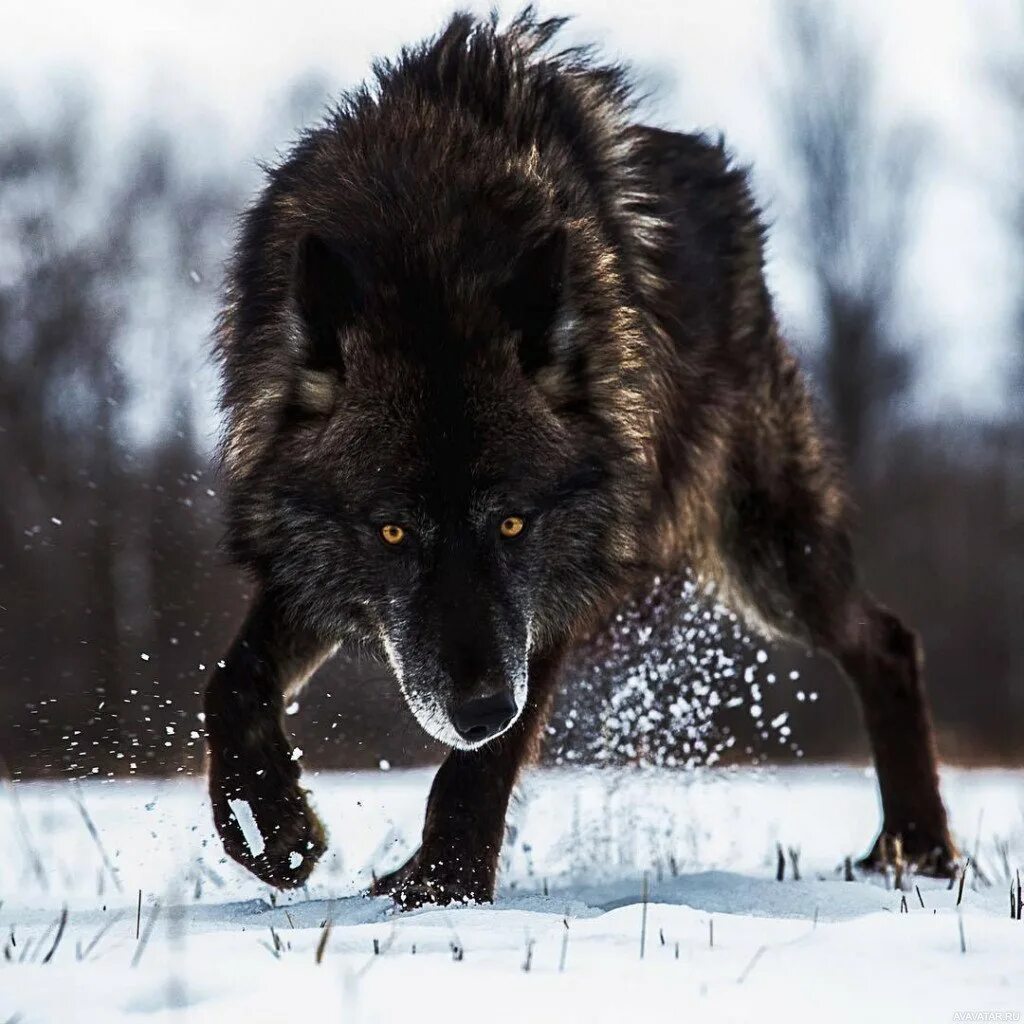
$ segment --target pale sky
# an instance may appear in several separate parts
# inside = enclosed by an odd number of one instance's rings
[[[934,135],[924,174],[905,304],[908,332],[922,339],[922,381],[916,397],[924,412],[954,417],[997,411],[1006,406],[1011,282],[1019,273],[1000,222],[1000,190],[1024,169],[1013,165],[1008,122],[985,77],[995,50],[1024,52],[1024,31],[1015,0],[853,0],[840,6],[854,30],[877,45],[885,120],[920,119]],[[208,0],[115,0],[6,2],[0,8],[0,84],[30,105],[52,95],[52,76],[91,82],[112,138],[144,112],[157,111],[176,134],[220,143],[218,158],[251,166],[255,147],[268,145],[260,121],[296,75],[317,70],[344,88],[365,78],[373,55],[387,54],[436,30],[455,5],[428,0],[370,4],[308,1],[219,3]],[[808,337],[816,328],[807,311],[806,284],[792,240],[792,211],[778,130],[770,109],[770,91],[784,76],[783,54],[773,35],[775,3],[770,0],[707,0],[671,3],[660,0],[576,0],[570,5],[539,4],[542,14],[575,14],[566,38],[599,42],[607,53],[631,62],[657,90],[650,114],[666,127],[722,131],[740,160],[755,167],[758,192],[775,225],[769,273],[785,321],[794,336]],[[483,14],[490,4],[459,4]]]

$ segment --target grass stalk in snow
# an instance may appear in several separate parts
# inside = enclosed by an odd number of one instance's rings
[[[762,956],[767,951],[767,946],[762,945],[757,950],[737,979],[737,985],[743,984]]]
[[[42,963],[46,964],[50,962],[59,945],[64,934],[68,918],[68,910],[66,905],[62,910],[53,943],[46,955],[42,958]]]
[[[315,961],[318,965],[322,963],[333,925],[332,919],[328,918],[325,922],[321,930],[320,938],[317,944],[315,955]]]
[[[649,891],[649,873],[645,871],[643,875],[641,899],[642,899],[641,927],[640,948],[640,959],[643,959],[645,954],[648,909]]]
[[[894,837],[892,845],[892,862],[894,874],[893,885],[896,890],[903,890],[904,886],[904,873],[906,865],[903,853],[903,845],[901,837],[898,835]]]
[[[36,960],[36,956],[44,947],[54,929],[56,922],[51,922],[38,940],[30,940],[23,950],[22,955],[19,959],[19,963],[25,962],[29,955],[30,949],[35,951],[30,962],[34,963]]]
[[[800,881],[801,876],[799,866],[800,849],[797,847],[788,847],[788,852],[794,881]]]
[[[957,908],[961,905],[967,872],[971,864],[970,858],[968,858],[960,871],[959,885],[956,903]]]
[[[526,938],[526,944],[525,955],[522,967],[523,973],[528,973],[531,969],[535,941],[527,935]]]
[[[972,857],[968,858],[968,865],[973,867],[977,881],[986,886],[990,886],[992,884],[982,869],[981,871],[979,860],[982,824],[985,809],[983,806],[979,812],[977,829]]]
[[[994,847],[999,855],[1002,867],[1004,877],[1012,884],[1013,878],[1013,873],[1011,869],[1009,858],[1009,849],[1010,845],[1009,840],[1005,840],[998,836],[995,836],[993,842]]]
[[[44,891],[49,891],[49,884],[42,859],[32,840],[27,821],[20,803],[20,798],[6,762],[0,756],[0,777],[3,781],[4,787],[11,799],[11,804],[16,820],[18,833],[32,869]]]
[[[85,947],[81,947],[80,944],[76,945],[76,958],[80,961],[85,960],[96,947],[100,941],[109,930],[123,918],[124,914],[117,914],[110,919],[107,923],[103,925],[93,938]]]
[[[72,782],[72,800],[76,805],[87,829],[100,855],[104,867],[111,878],[118,892],[122,892],[123,888],[120,880],[103,844],[98,831],[84,803],[84,799],[76,782]]]
[[[137,967],[142,958],[160,912],[160,906],[159,902],[155,902],[150,916],[143,931],[130,965],[133,968]]]

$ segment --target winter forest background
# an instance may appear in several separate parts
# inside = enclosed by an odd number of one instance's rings
[[[16,777],[191,772],[201,768],[197,696],[244,612],[247,586],[218,552],[215,380],[207,346],[235,218],[260,183],[257,160],[272,161],[332,96],[366,76],[370,57],[435,30],[447,8],[433,2],[402,13],[361,11],[351,33],[343,4],[321,25],[298,3],[283,26],[265,12],[244,25],[252,50],[233,45],[233,16],[178,7],[161,17],[116,5],[90,13],[6,11],[0,21],[0,315],[0,767]],[[801,353],[848,460],[862,519],[860,543],[868,585],[923,632],[941,752],[951,761],[1020,763],[1024,709],[1024,7],[1018,3],[715,4],[715,14],[647,5],[579,4],[568,39],[597,38],[611,53],[632,59],[652,93],[649,116],[666,126],[724,132],[739,161],[753,165],[757,191],[773,227],[770,276],[790,338]],[[291,723],[309,764],[344,768],[416,763],[436,757],[382,670],[340,658],[321,671]],[[853,700],[826,661],[775,648],[770,654],[761,717],[735,715],[733,758],[860,758],[867,750]],[[651,676],[650,657],[637,655],[635,620],[654,616],[654,646],[666,620],[647,608],[628,616],[574,671],[587,681],[556,718],[548,756],[586,759],[622,680]],[[660,701],[693,684],[683,668],[659,675]],[[618,759],[643,760],[646,751],[615,749]],[[762,727],[785,713],[789,733]],[[738,649],[756,663],[757,642]]]

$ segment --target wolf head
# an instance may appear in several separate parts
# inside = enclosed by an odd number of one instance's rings
[[[418,260],[405,239],[399,254],[380,240],[369,249],[311,232],[298,239],[292,265],[290,327],[296,357],[292,387],[280,410],[274,441],[234,489],[232,532],[250,562],[296,617],[341,640],[355,635],[386,655],[412,712],[427,731],[450,745],[470,749],[509,728],[526,705],[531,655],[548,649],[598,602],[615,572],[607,553],[621,538],[619,498],[610,488],[617,445],[590,421],[577,376],[587,374],[587,361],[575,349],[566,234],[556,227],[470,272],[438,266],[437,254]]]
[[[356,639],[387,657],[416,718],[432,735],[456,747],[478,746],[512,724],[527,702],[531,660],[556,648],[606,599],[636,555],[646,414],[629,382],[636,338],[613,229],[600,224],[606,206],[554,136],[568,125],[582,125],[585,112],[545,124],[529,103],[520,117],[500,106],[529,94],[502,86],[495,75],[523,72],[518,60],[468,62],[484,79],[470,90],[445,62],[469,60],[467,45],[439,44],[383,74],[380,98],[358,94],[330,125],[310,134],[271,178],[270,186],[246,218],[220,338],[229,428],[224,448],[229,480],[229,539],[234,551],[295,619],[342,643]],[[545,103],[555,104],[558,81],[546,71]],[[596,161],[603,145],[596,127],[588,144]],[[585,102],[565,84],[564,104]],[[456,100],[435,94],[440,84],[457,92]],[[492,34],[478,45],[507,45]],[[607,133],[611,116],[593,119]]]

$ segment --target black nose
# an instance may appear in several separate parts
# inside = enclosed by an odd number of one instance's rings
[[[463,739],[473,742],[481,742],[503,731],[515,716],[516,706],[514,699],[509,691],[502,691],[483,697],[473,698],[459,705],[453,713],[453,722],[457,731]]]

